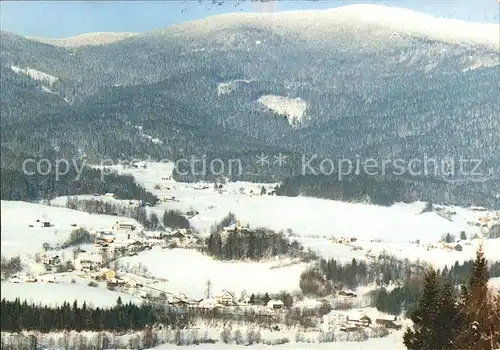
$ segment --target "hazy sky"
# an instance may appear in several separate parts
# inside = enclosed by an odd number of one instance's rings
[[[264,4],[256,4],[249,0],[235,1],[226,1],[220,6],[211,4],[211,0],[204,0],[201,4],[196,0],[184,1],[25,1],[0,1],[1,29],[28,36],[65,37],[91,32],[142,32],[166,27],[173,24],[223,13],[238,12],[263,12],[305,9],[323,9],[336,7],[348,4],[361,3],[371,1],[334,1],[330,0],[308,1],[277,1]],[[478,22],[498,23],[500,19],[500,0],[476,0],[448,1],[444,0],[388,1],[379,0],[371,2],[417,10],[439,16]]]

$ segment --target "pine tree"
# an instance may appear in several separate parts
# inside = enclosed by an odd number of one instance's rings
[[[463,285],[460,301],[460,307],[462,311],[463,322],[463,326],[457,340],[457,346],[461,349],[472,349],[491,350],[495,349],[495,342],[498,338],[499,326],[494,319],[494,312],[495,308],[492,293],[488,288],[488,283],[489,277],[487,264],[481,247],[477,252],[467,287]]]
[[[457,348],[454,344],[462,325],[459,310],[458,310],[456,301],[453,295],[453,286],[449,280],[445,284],[443,289],[440,294],[439,301],[439,306],[437,318],[435,326],[438,331],[439,337],[439,344],[436,344],[436,349],[446,349],[453,350]]]
[[[438,349],[441,336],[436,328],[436,323],[439,313],[439,302],[440,290],[436,271],[432,268],[427,271],[425,278],[423,294],[417,308],[410,317],[414,324],[413,329],[408,328],[404,335],[404,343],[407,348],[411,350],[433,350]]]

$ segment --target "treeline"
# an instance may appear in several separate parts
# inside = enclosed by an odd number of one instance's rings
[[[361,285],[375,283],[378,285],[386,285],[392,282],[410,279],[413,276],[417,276],[424,272],[424,267],[418,263],[414,263],[407,259],[403,260],[398,259],[392,256],[380,255],[377,260],[371,262],[359,261],[355,259],[348,263],[342,263],[332,259],[327,260],[323,259],[319,260],[315,265],[309,268],[301,274],[299,286],[303,293],[307,295],[312,295],[323,296],[331,294],[336,290],[345,288],[354,289]]]
[[[165,210],[161,222],[156,213],[154,212],[148,215],[146,208],[144,206],[132,207],[126,205],[116,204],[104,200],[84,199],[79,199],[76,197],[68,197],[65,206],[70,209],[84,211],[93,214],[97,214],[121,216],[127,217],[135,220],[147,230],[161,230],[165,227],[176,229],[179,228],[190,228],[190,224],[189,221],[183,213],[177,210]]]
[[[21,271],[22,271],[23,267],[20,256],[15,256],[8,259],[1,255],[1,259],[0,270],[2,278],[7,278]]]
[[[305,250],[303,246],[295,240],[291,242],[282,232],[277,232],[264,228],[259,228],[253,229],[236,227],[225,232],[223,231],[223,227],[227,227],[235,223],[236,219],[234,215],[229,212],[229,215],[213,228],[210,235],[206,240],[206,246],[203,251],[211,256],[221,260],[251,260],[256,261],[267,258],[279,256],[285,256],[293,258],[298,258],[307,261],[317,258],[316,254],[309,250]]]
[[[444,350],[467,349],[495,350],[500,346],[500,292],[488,287],[489,276],[486,261],[481,250],[479,250],[467,283],[457,292],[451,282],[440,283],[439,276],[435,270],[430,269],[426,272],[422,295],[415,310],[411,314],[413,328],[407,328],[404,337],[404,344],[410,350],[432,350],[437,349]]]
[[[189,221],[186,217],[181,211],[177,210],[165,210],[163,217],[163,223],[165,227],[169,227],[175,229],[189,229],[191,225]]]
[[[380,311],[394,315],[398,315],[405,310],[409,315],[415,307],[418,301],[421,297],[423,289],[423,278],[420,276],[414,276],[412,279],[405,281],[403,285],[388,291],[384,288],[373,291],[373,305]],[[458,261],[450,268],[446,266],[442,271],[438,269],[436,272],[442,286],[448,281],[453,286],[457,286],[466,284],[474,268],[474,261],[470,260],[459,264]],[[490,277],[500,277],[500,262],[491,263],[487,269]]]
[[[389,206],[398,202],[430,201],[434,203],[454,204],[464,206],[476,205],[479,203],[488,207],[497,208],[500,204],[498,200],[492,196],[488,196],[486,191],[482,188],[473,184],[463,185],[454,185],[442,180],[428,178],[390,175],[390,169],[386,169],[386,175],[376,174],[372,176],[367,174],[358,174],[353,171],[341,178],[335,175],[330,176],[320,175],[302,175],[285,178],[275,191],[276,195],[293,197],[298,196],[306,196],[350,202],[368,203],[385,206]],[[313,168],[318,169],[317,163]]]
[[[155,324],[160,324],[174,328],[181,328],[188,325],[188,320],[185,316],[174,309],[168,310],[157,310],[150,304],[135,305],[131,303],[123,304],[119,296],[116,306],[108,308],[91,308],[84,302],[80,307],[75,300],[72,306],[65,301],[62,306],[56,307],[43,306],[21,302],[19,298],[13,301],[7,301],[3,298],[0,306],[1,328],[2,332],[15,332],[35,330],[43,333],[68,330],[83,331],[110,331],[123,332],[131,330],[140,330]]]
[[[494,224],[490,229],[488,233],[488,237],[492,239],[499,238],[500,238],[500,224]]]
[[[81,174],[77,173],[74,166],[70,164],[68,172],[64,175],[56,175],[55,168],[55,161],[51,162],[50,169],[44,162],[38,171],[34,165],[25,173],[22,169],[22,160],[31,158],[13,159],[14,156],[2,156],[2,164],[8,163],[9,167],[1,167],[1,184],[0,197],[5,200],[33,201],[71,195],[114,193],[116,198],[123,199],[133,199],[142,200],[154,205],[159,199],[135,182],[134,177],[126,175],[108,174],[103,176],[101,170],[84,166],[83,161],[78,161],[78,168],[83,167]],[[61,171],[65,170],[63,165]]]
[[[72,231],[67,240],[61,245],[61,249],[65,249],[69,247],[82,245],[83,244],[89,244],[94,242],[94,237],[90,233],[90,232],[83,228],[78,228],[73,230]]]

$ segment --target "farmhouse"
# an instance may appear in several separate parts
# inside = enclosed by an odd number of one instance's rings
[[[113,228],[117,231],[131,231],[135,230],[136,227],[131,223],[127,222],[116,222],[116,223]]]
[[[141,242],[137,241],[135,241],[127,245],[127,250],[130,252],[138,252],[144,250],[144,248]]]
[[[401,329],[402,327],[402,325],[396,323],[396,318],[395,316],[394,320],[382,319],[376,319],[375,323],[380,326],[391,329]]]
[[[102,263],[102,258],[100,255],[94,254],[82,254],[75,259],[74,262],[75,269],[82,271],[89,272],[97,269]]]
[[[346,316],[346,322],[350,325],[367,327],[371,325],[372,323],[371,319],[367,316],[358,312],[354,312],[356,313],[351,313]]]
[[[239,301],[240,304],[243,305],[248,305],[250,302],[251,298],[245,293],[243,293],[240,298]]]
[[[49,275],[43,275],[38,277],[38,281],[42,283],[55,283],[55,276]]]
[[[31,276],[26,276],[23,278],[23,282],[26,283],[33,283],[37,282],[37,279]]]
[[[138,288],[143,286],[143,284],[138,281],[134,278],[130,278],[130,279],[125,280],[125,283],[128,287],[133,288]]]
[[[43,254],[41,257],[41,260],[44,265],[54,266],[57,265],[61,264],[61,260],[59,256],[60,255],[48,256],[47,254]]]
[[[217,307],[221,306],[217,301],[216,299],[210,298],[208,299],[203,299],[199,302],[198,307],[204,309],[213,309]]]
[[[227,306],[235,304],[235,299],[233,295],[233,294],[228,291],[224,291],[220,296],[216,296],[215,298],[217,301],[219,303],[223,305]]]
[[[177,299],[170,302],[169,303],[171,306],[183,308],[194,308],[199,306],[199,304],[198,302],[194,300]]]
[[[338,296],[353,297],[357,297],[357,295],[355,293],[347,291],[340,291],[339,293],[338,291]]]
[[[99,270],[101,271],[95,272],[91,277],[97,280],[105,280],[109,282],[116,282],[116,272],[113,270],[106,268],[104,269]]]
[[[272,299],[267,303],[267,307],[272,310],[278,310],[283,308],[284,304],[281,300],[276,300]]]

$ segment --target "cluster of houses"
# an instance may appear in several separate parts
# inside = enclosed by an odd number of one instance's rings
[[[14,275],[9,278],[9,282],[14,283],[43,283],[47,284],[56,283],[55,276],[48,275],[44,275],[36,277],[26,275],[22,276],[18,275]]]
[[[244,294],[239,298],[235,297],[235,295],[229,291],[224,291],[219,295],[214,297],[202,299],[195,299],[186,297],[183,293],[173,296],[167,299],[168,304],[175,307],[194,309],[203,309],[210,310],[220,308],[240,307],[251,306],[250,302],[251,300],[248,295]],[[267,304],[260,308],[260,312],[271,311],[277,311],[285,308],[283,301],[276,299],[270,299]]]
[[[174,231],[170,230],[157,232],[153,231],[138,232],[136,228],[133,224],[125,222],[117,222],[113,227],[113,231],[102,231],[94,232],[96,239],[94,245],[101,250],[105,250],[110,253],[117,251],[126,252],[130,255],[135,255],[142,251],[151,249],[154,247],[168,248],[177,247],[186,247],[184,248],[196,247],[202,244],[202,240],[189,229],[179,229]]]
[[[350,245],[353,243],[357,242],[357,238],[355,237],[341,237],[339,238],[335,237],[331,237],[330,240],[333,243],[337,244]]]
[[[434,250],[435,249],[439,249],[450,252],[452,251],[456,251],[460,252],[464,250],[463,249],[464,245],[470,245],[470,243],[468,242],[456,241],[458,242],[452,243],[440,242],[436,244],[434,244],[430,243],[425,245],[425,249],[428,251]]]
[[[369,317],[367,314],[360,310],[353,310],[346,315],[337,311],[331,311],[330,313],[323,316],[323,321],[322,326],[325,331],[329,331],[337,329],[346,332],[354,332],[362,329],[379,327],[398,330],[402,328],[402,324],[398,321],[398,317],[393,317],[389,318],[383,317]]]
[[[38,219],[37,219],[35,223],[33,224],[29,224],[29,227],[39,227],[44,228],[53,227],[54,225],[49,221],[42,221]]]
[[[97,273],[105,263],[109,262],[118,256],[120,257],[124,255],[133,256],[144,250],[148,250],[158,247],[163,249],[176,247],[191,248],[200,246],[203,243],[200,237],[188,229],[180,229],[173,231],[140,231],[133,223],[125,222],[116,222],[110,231],[102,231],[91,230],[90,233],[95,237],[93,245],[95,249],[88,251],[81,249],[77,250],[72,263],[75,270],[87,273]],[[43,264],[48,271],[53,271],[64,263],[62,256],[58,253],[52,253],[46,252],[40,256],[39,262]]]

